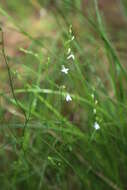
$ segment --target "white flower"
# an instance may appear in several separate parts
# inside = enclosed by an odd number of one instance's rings
[[[75,38],[73,35],[71,39],[73,41]]]
[[[72,99],[69,93],[66,95],[66,100],[67,102],[72,101]]]
[[[96,111],[97,112],[95,108],[93,110],[94,115],[95,113],[96,115]]]
[[[65,68],[65,67],[66,66],[62,65],[61,73],[62,72],[66,74],[68,74],[69,68]]]
[[[93,93],[92,92],[91,96],[93,100],[94,98],[95,97]]]
[[[95,105],[99,104],[98,103],[97,99],[96,101],[95,99]]]
[[[64,85],[62,85],[61,88],[64,89],[67,87]]]
[[[40,17],[44,17],[47,13],[46,9],[42,8],[40,10]]]
[[[72,34],[72,24],[69,29],[69,33]]]
[[[95,130],[99,130],[100,128],[99,124],[96,122],[95,121],[93,128],[94,126]]]
[[[71,48],[68,48],[67,54],[70,54],[71,52]]]
[[[70,54],[67,58],[68,59],[73,59],[74,61],[75,57],[74,54]]]

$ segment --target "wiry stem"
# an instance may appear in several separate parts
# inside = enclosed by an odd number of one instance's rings
[[[23,109],[18,101],[17,97],[16,97],[14,89],[13,82],[11,74],[11,72],[8,62],[5,51],[4,37],[4,33],[2,28],[0,26],[1,35],[1,39],[2,37],[1,42],[2,52],[6,66],[8,73],[9,80],[11,92],[16,104],[19,108],[23,114],[25,119],[24,123],[23,132],[23,138],[25,135],[25,133],[27,125],[28,122],[30,117],[30,112],[28,118],[27,115],[24,109]]]

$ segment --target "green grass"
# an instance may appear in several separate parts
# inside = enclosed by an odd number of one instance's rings
[[[81,1],[76,0],[73,4],[69,1],[65,0],[58,3],[55,0],[55,6],[51,5],[51,1],[36,1],[38,6],[36,7],[33,0],[26,3],[26,1],[21,2],[14,0],[12,4],[11,1],[0,3],[0,20],[2,19],[4,24],[1,27],[3,31],[4,38],[1,42],[2,50],[0,56],[1,69],[0,96],[1,103],[0,110],[0,181],[1,189],[6,190],[28,189],[33,190],[69,190],[73,189],[82,190],[102,190],[123,190],[127,188],[126,182],[127,176],[127,103],[126,83],[127,81],[127,73],[126,64],[121,55],[116,50],[115,45],[112,41],[111,35],[107,32],[107,28],[102,16],[98,9],[96,0],[94,2],[94,9],[95,15],[89,14],[88,18],[84,17],[81,8]],[[23,38],[23,42],[18,44],[13,54],[9,54],[8,45],[8,37],[5,33],[8,31],[20,33]],[[37,7],[43,7],[47,12],[43,19],[47,19],[48,25],[37,16],[36,22],[30,22],[36,14]],[[70,47],[75,59],[67,59],[68,55],[67,52]],[[68,74],[61,73],[61,69],[62,65],[69,69]],[[66,102],[66,96],[69,93],[73,101]],[[93,128],[96,121],[100,127],[99,131]],[[28,23],[34,23],[30,27]]]

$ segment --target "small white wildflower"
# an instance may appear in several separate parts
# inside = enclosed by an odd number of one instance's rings
[[[97,112],[95,108],[93,110],[94,115],[95,113],[96,115],[96,111]]]
[[[71,39],[73,41],[75,38],[73,35]]]
[[[47,13],[46,9],[42,8],[40,10],[40,17],[44,17]]]
[[[67,102],[72,101],[72,99],[69,93],[66,95],[66,100]]]
[[[71,52],[71,48],[68,48],[67,54],[70,54]]]
[[[67,58],[69,61],[69,59],[73,59],[74,61],[75,57],[74,54],[70,54]]]
[[[67,87],[64,85],[62,85],[61,88],[64,89]]]
[[[69,32],[71,35],[72,33],[72,25],[70,25]]]
[[[96,101],[95,99],[95,105],[99,104],[98,103],[97,99]]]
[[[94,127],[95,130],[99,130],[100,128],[99,124],[96,122],[95,122],[93,127]]]
[[[69,68],[65,68],[65,67],[66,66],[62,65],[61,73],[62,72],[66,74],[68,74]]]
[[[91,96],[93,100],[94,98],[95,97],[93,93],[92,92]]]

